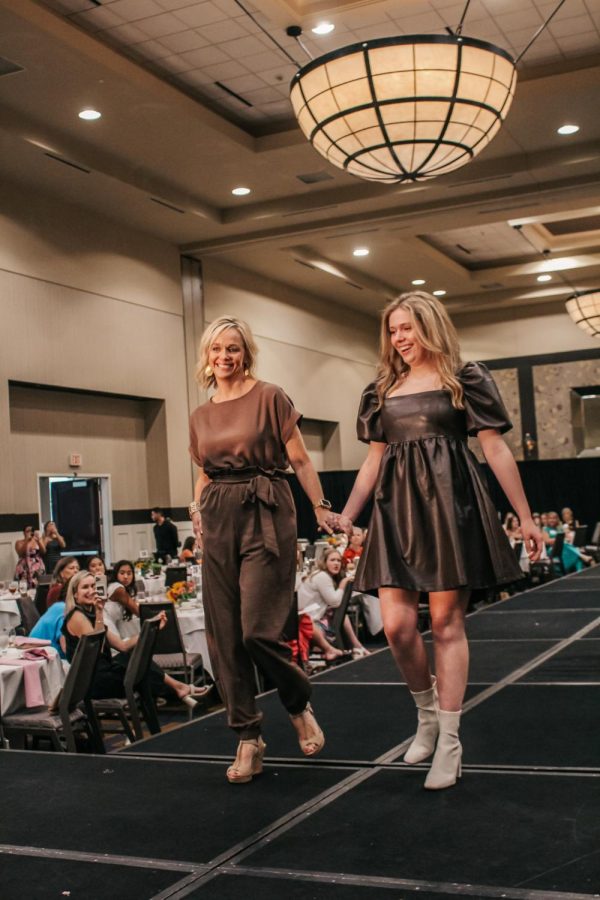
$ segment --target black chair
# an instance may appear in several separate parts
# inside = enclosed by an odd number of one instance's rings
[[[81,637],[64,684],[58,699],[50,709],[46,707],[22,711],[2,717],[2,724],[7,740],[16,735],[25,739],[28,735],[35,739],[48,739],[55,750],[62,751],[66,748],[70,752],[78,752],[75,737],[76,732],[87,731],[92,745],[96,752],[104,754],[104,747],[94,709],[88,695],[93,680],[105,635],[104,630],[97,630]],[[85,714],[79,707],[84,704]],[[58,714],[53,711],[57,706]]]
[[[344,635],[343,626],[344,619],[347,613],[353,589],[353,584],[350,580],[346,585],[344,589],[340,605],[335,609],[330,621],[329,627],[334,634],[334,640],[335,644],[338,649],[349,649]]]
[[[174,566],[172,567],[167,567],[165,574],[165,586],[167,589],[177,582],[185,582],[187,579],[187,566]]]
[[[34,600],[34,604],[40,616],[46,612],[47,606],[47,597],[51,582],[50,576],[43,576],[38,580]]]
[[[515,544],[513,546],[513,550],[518,563],[520,561],[522,555],[523,541],[515,541]]]
[[[574,530],[573,546],[581,548],[585,548],[586,545],[587,533],[588,530],[586,524],[581,526],[576,526]]]
[[[314,544],[309,544],[305,547],[304,554],[304,560],[307,561],[314,559],[315,557],[316,548]]]
[[[30,597],[26,595],[19,595],[16,600],[21,620],[21,624],[17,627],[16,632],[25,636],[29,635],[37,622],[40,618],[40,614]]]
[[[112,698],[93,701],[96,713],[111,713],[117,716],[122,726],[122,730],[131,743],[144,737],[139,707],[141,707],[142,713],[151,734],[160,733],[161,729],[149,683],[149,671],[160,623],[157,617],[143,621],[139,637],[131,653],[124,678],[125,698]],[[128,715],[131,720],[133,732],[128,720]],[[108,728],[104,731],[113,731]]]
[[[558,532],[555,537],[553,543],[549,548],[548,552],[548,556],[551,561],[553,569],[559,572],[562,575],[566,575],[562,558],[562,552],[565,540],[565,536],[564,532]]]
[[[197,683],[197,672],[201,673],[200,683],[205,684],[203,662],[201,654],[191,654],[186,651],[181,634],[174,604],[168,601],[160,602],[147,602],[141,601],[139,605],[140,619],[142,623],[162,611],[166,612],[167,620],[165,627],[159,631],[154,650],[156,663],[165,671],[174,675],[182,675],[186,683],[190,685]]]

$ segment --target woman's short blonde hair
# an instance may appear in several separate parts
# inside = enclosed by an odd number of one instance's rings
[[[442,387],[450,392],[453,406],[459,409],[464,408],[462,386],[457,376],[463,364],[461,359],[457,333],[443,304],[432,295],[422,291],[414,291],[402,294],[387,305],[382,314],[380,338],[380,356],[376,382],[380,406],[390,390],[407,375],[410,368],[402,359],[393,346],[391,340],[389,321],[393,312],[400,308],[408,312],[418,341],[430,355],[439,375]]]
[[[211,344],[223,332],[230,329],[235,329],[240,336],[244,349],[244,367],[249,377],[255,377],[255,368],[258,349],[249,325],[244,321],[236,317],[227,315],[216,318],[205,330],[201,338],[195,376],[198,383],[205,389],[212,387],[217,383],[213,372],[206,372],[208,365],[208,356]]]
[[[93,576],[88,570],[84,569],[78,572],[69,580],[65,599],[65,613],[68,613],[76,604],[77,593],[79,585],[86,577]]]

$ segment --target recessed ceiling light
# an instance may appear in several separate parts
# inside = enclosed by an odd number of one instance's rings
[[[552,280],[552,276],[549,274],[542,274],[538,276],[537,277],[537,281],[540,282],[547,282],[551,280]]]
[[[241,186],[233,189],[231,193],[234,195],[239,196],[243,196],[248,195],[251,191],[252,190],[246,187]]]
[[[329,22],[324,21],[319,23],[318,25],[311,29],[314,34],[321,35],[326,35],[330,33],[335,29],[335,25]]]
[[[411,281],[412,285],[417,286],[423,285],[427,282],[423,279],[415,279]]]
[[[368,256],[370,252],[368,248],[364,247],[358,247],[353,250],[353,256],[357,257],[361,257]]]
[[[557,133],[561,135],[570,135],[578,132],[580,129],[578,125],[570,124],[565,124],[557,129]]]
[[[79,118],[90,121],[99,119],[101,117],[101,113],[94,109],[89,108],[81,111],[78,113]]]
[[[435,290],[434,292],[433,290],[433,295],[436,296],[440,297],[446,295],[446,290]]]

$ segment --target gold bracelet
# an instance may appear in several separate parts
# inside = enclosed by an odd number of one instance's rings
[[[188,511],[190,519],[192,518],[195,513],[200,513],[200,505],[198,501],[194,500],[189,504]]]

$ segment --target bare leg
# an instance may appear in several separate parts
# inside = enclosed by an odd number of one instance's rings
[[[409,688],[413,693],[431,689],[431,676],[428,658],[422,638],[418,630],[418,593],[397,588],[379,588],[379,594],[384,630],[395,660],[406,680]]]
[[[358,639],[350,621],[348,617],[349,616],[345,616],[343,622],[343,628],[344,634],[347,639],[352,647],[356,649],[365,651],[365,649]]]
[[[440,709],[451,712],[456,712],[461,710],[467,682],[469,659],[469,653],[465,630],[465,614],[468,601],[469,591],[455,591],[431,592],[429,598],[436,672],[438,683],[439,705]]]
[[[336,648],[328,642],[318,625],[316,625],[312,637],[312,643],[318,647],[323,653],[324,658],[327,660],[331,660],[344,655],[343,651]]]
[[[177,680],[170,676],[165,674],[164,679],[165,685],[172,689],[177,695],[179,700],[188,695],[199,697],[209,692],[210,687],[206,687],[198,689],[194,686],[190,687],[189,685]]]

